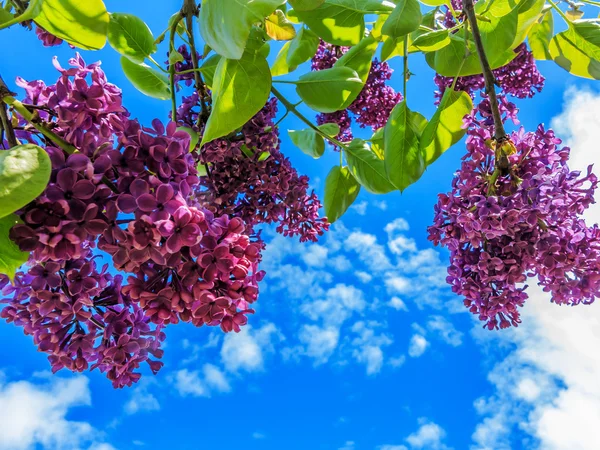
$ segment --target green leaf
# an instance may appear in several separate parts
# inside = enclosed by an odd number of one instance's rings
[[[336,67],[334,68],[311,72],[302,75],[296,83],[296,90],[298,94],[309,107],[319,112],[330,113],[347,108],[357,97],[363,87],[363,82],[355,71],[347,67]]]
[[[358,44],[349,50],[339,59],[335,62],[334,67],[348,67],[356,71],[363,82],[366,82],[369,75],[372,63],[372,59],[378,47],[378,41],[369,35],[361,40]]]
[[[238,60],[242,58],[253,24],[261,22],[274,11],[281,4],[281,0],[204,0],[200,9],[199,22],[201,34],[206,44],[219,54],[227,58]]]
[[[2,25],[2,28],[6,28],[16,24],[35,19],[39,15],[41,11],[43,0],[31,0],[28,5],[24,12],[16,17],[7,10],[6,11],[2,5],[0,5],[0,25]]]
[[[289,2],[296,11],[307,11],[315,9],[323,4],[325,0],[289,0]]]
[[[177,129],[178,131],[182,131],[186,133],[190,136],[190,143],[189,150],[190,152],[196,149],[196,147],[199,141],[199,135],[196,131],[189,127],[178,127]]]
[[[285,14],[282,10],[277,10],[265,20],[265,31],[269,37],[275,40],[280,40],[285,41],[293,39],[296,35],[296,31],[292,23],[287,18]]]
[[[309,128],[304,130],[288,130],[288,133],[293,143],[304,153],[316,159],[320,158],[324,154],[325,144],[324,138],[314,130]],[[326,123],[317,127],[330,138],[339,135],[340,129],[338,125],[334,123]]]
[[[271,156],[270,152],[266,151],[262,151],[264,152],[261,152],[258,158],[258,162],[260,162],[264,161],[270,157]]]
[[[285,75],[297,69],[297,66],[293,66],[289,65],[287,61],[291,44],[291,42],[286,42],[281,48],[276,57],[271,68],[271,73],[272,77],[280,76]]]
[[[571,23],[568,29],[556,35],[550,43],[549,52],[555,62],[561,67],[574,75],[586,78],[600,79],[600,24],[592,20],[584,20]]]
[[[384,127],[381,127],[373,134],[370,140],[371,146],[372,151],[376,154],[379,159],[384,160]]]
[[[412,43],[413,46],[424,52],[429,52],[438,50],[450,44],[450,39],[448,30],[443,29],[441,30],[437,30],[422,34],[416,39]]]
[[[46,151],[37,145],[27,144],[14,147],[8,150],[0,151],[0,217],[5,217],[23,207],[35,199],[44,191],[48,184],[52,168],[50,159]]]
[[[145,64],[137,64],[133,62],[128,58],[124,56],[121,59],[121,64],[124,74],[137,90],[148,96],[164,100],[170,99],[170,92],[168,78]]]
[[[420,0],[421,2],[422,3],[428,6],[441,6],[447,4],[449,0]]]
[[[383,160],[379,159],[375,153],[371,151],[367,143],[360,139],[355,139],[347,146],[346,153],[346,158],[351,172],[360,184],[368,191],[375,194],[383,194],[391,192],[397,189],[388,178],[386,172]]]
[[[333,223],[339,219],[348,209],[358,196],[360,189],[360,185],[350,172],[348,167],[344,167],[334,166],[329,173],[326,179],[325,188],[324,204],[325,214],[330,224]]]
[[[311,129],[306,129],[304,130],[288,130],[288,133],[292,141],[302,152],[315,159],[319,158],[324,154],[325,146],[323,137]]]
[[[204,61],[200,68],[204,79],[205,83],[209,89],[212,89],[213,82],[215,73],[218,65],[222,57],[217,54],[215,54],[210,57]]]
[[[394,107],[384,130],[384,136],[385,168],[389,179],[401,192],[419,179],[423,173],[425,168],[424,156],[419,146],[419,130],[415,126],[414,114],[407,106],[405,100]]]
[[[515,38],[511,46],[514,49],[524,41],[532,27],[536,22],[545,5],[545,0],[521,0],[518,7],[518,18]]]
[[[116,13],[111,13],[108,28],[108,40],[110,45],[119,53],[137,63],[143,63],[146,58],[156,51],[156,47],[153,34],[145,22],[136,16],[130,14]]]
[[[286,56],[287,64],[291,67],[295,67],[311,59],[315,54],[318,48],[319,42],[319,38],[315,33],[308,29],[302,28],[290,43],[289,51]]]
[[[36,17],[35,22],[50,33],[81,49],[96,50],[101,49],[105,46],[109,20],[109,15],[102,0],[44,0],[41,13]]]
[[[217,67],[214,78],[212,95],[213,105],[212,111],[206,126],[201,145],[228,134],[242,126],[256,114],[265,104],[269,97],[271,86],[271,76],[269,66],[265,58],[257,54],[247,52],[238,60],[222,58]]]
[[[372,0],[326,0],[322,5],[314,9],[307,11],[294,10],[293,15],[300,21],[304,23],[321,38],[327,42],[335,45],[352,46],[358,44],[365,34],[365,15],[370,14],[391,11],[393,7],[387,2]],[[292,14],[290,10],[288,17]]]
[[[382,34],[395,38],[400,38],[418,29],[421,23],[422,17],[419,4],[417,0],[397,0],[396,6],[382,27]]]
[[[465,91],[455,91],[449,88],[444,93],[443,97],[434,115],[422,133],[420,141],[420,148],[424,156],[426,166],[430,165],[437,159],[447,150],[461,139],[467,131],[463,127],[463,117],[472,111],[473,105],[471,97]]]
[[[20,251],[18,247],[9,237],[10,230],[14,225],[22,223],[18,216],[12,214],[0,219],[0,273],[7,275],[11,281],[13,280],[17,270],[28,261],[29,253]]]
[[[553,14],[551,10],[549,10],[540,18],[541,20],[535,23],[531,28],[528,35],[528,42],[533,55],[536,60],[553,60],[552,56],[549,51],[549,46],[554,34]]]
[[[2,8],[0,8],[0,25],[13,21],[15,18],[15,16]]]
[[[380,55],[382,61],[386,61],[396,56],[404,56],[404,40],[411,37],[405,36],[401,38],[392,38],[388,36],[384,37],[383,44],[381,48]],[[409,43],[410,46],[410,40]]]

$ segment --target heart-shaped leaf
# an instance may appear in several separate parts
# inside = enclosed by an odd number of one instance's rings
[[[334,166],[329,173],[326,179],[325,188],[324,204],[325,214],[329,222],[333,223],[339,219],[349,208],[358,196],[360,189],[360,185],[351,173],[347,167]]]

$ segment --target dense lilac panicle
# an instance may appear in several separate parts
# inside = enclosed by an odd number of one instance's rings
[[[580,216],[594,201],[592,197],[599,181],[590,169],[583,174],[568,169],[569,148],[559,148],[561,142],[551,130],[545,130],[541,124],[535,132],[525,133],[522,129],[510,136],[518,151],[509,157],[513,174],[501,176],[490,191],[490,178],[494,170],[495,152],[486,144],[492,137],[492,129],[486,122],[488,111],[483,108],[478,110],[481,120],[474,115],[467,118],[468,125],[467,152],[452,184],[452,192],[439,196],[434,223],[429,229],[429,239],[448,248],[452,256],[447,280],[455,292],[465,297],[465,305],[492,329],[516,326],[520,323],[518,308],[522,306],[527,298],[525,283],[528,277],[537,277],[538,282],[557,304],[592,303],[600,293],[600,230],[597,225],[589,228]]]
[[[337,139],[343,142],[348,142],[352,140],[351,119],[348,112],[352,113],[357,123],[362,127],[371,127],[374,131],[385,125],[393,108],[403,99],[402,94],[396,92],[392,87],[387,84],[393,72],[387,63],[374,60],[371,67],[368,78],[362,90],[356,99],[346,110],[317,115],[318,124],[333,122],[339,124],[340,130]],[[316,54],[313,58],[311,67],[313,71],[331,68],[340,57],[349,50],[349,47],[337,46],[321,41]]]
[[[255,226],[265,223],[269,224],[276,223],[278,232],[286,236],[299,236],[300,241],[316,241],[329,227],[327,220],[319,215],[321,204],[315,193],[309,191],[309,177],[299,175],[280,149],[279,133],[274,121],[277,111],[277,99],[270,99],[262,110],[243,126],[239,133],[227,139],[218,139],[203,146],[201,155],[198,155],[198,162],[207,168],[207,175],[201,178],[201,188],[196,190],[197,201],[216,214],[225,214],[241,218],[246,225],[248,233],[253,233]],[[190,97],[185,97],[178,111],[179,124],[194,127],[199,108],[197,94],[193,93]]]
[[[532,53],[524,42],[514,50],[517,55],[513,60],[506,65],[493,71],[497,84],[501,88],[503,93],[519,98],[531,98],[537,93],[541,92],[545,83],[545,79],[538,70]],[[474,76],[459,77],[456,84],[455,89],[460,91],[464,91],[468,93],[472,96],[476,93],[483,90],[485,86],[483,75],[472,75]],[[450,87],[455,79],[451,77],[446,77],[436,74],[434,81],[440,90],[435,92],[436,104],[440,101],[446,88]]]
[[[53,165],[50,183],[42,195],[18,212],[24,223],[10,230],[10,238],[24,251],[32,252],[28,272],[17,274],[14,284],[8,285],[4,276],[0,281],[4,296],[2,317],[24,328],[41,350],[48,353],[54,371],[63,368],[76,371],[99,368],[119,388],[139,380],[138,367],[146,361],[154,373],[163,365],[149,356],[160,358],[164,326],[181,320],[198,325],[220,326],[224,332],[239,332],[252,310],[249,306],[258,298],[258,283],[264,275],[258,268],[263,243],[245,231],[250,227],[238,217],[230,217],[220,208],[216,214],[196,199],[200,181],[197,170],[198,155],[189,152],[190,137],[170,123],[166,126],[156,119],[149,129],[130,119],[122,105],[121,90],[108,82],[98,64],[87,65],[78,54],[67,70],[54,62],[61,75],[56,85],[47,86],[42,82],[17,81],[27,92],[25,103],[35,105],[41,121],[80,151],[70,154],[52,146],[46,147]],[[107,267],[97,271],[92,251],[97,247],[112,256],[114,268],[131,273],[127,285],[107,273]],[[19,139],[39,143],[36,133],[24,120],[20,120]]]
[[[105,372],[115,387],[129,386],[140,378],[141,374],[137,371],[145,361],[155,373],[163,364],[153,359],[162,357],[160,346],[165,337],[159,328],[154,329],[139,307],[120,292],[121,276],[114,277],[107,273],[107,264],[99,271],[89,251],[80,259],[70,259],[65,261],[33,264],[27,272],[18,274],[13,285],[6,284],[0,293],[13,296],[1,301],[7,304],[0,313],[0,317],[23,328],[25,334],[32,336],[40,351],[48,353],[53,372],[65,368],[78,373],[96,367]]]

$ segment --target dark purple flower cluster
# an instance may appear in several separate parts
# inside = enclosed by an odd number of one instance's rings
[[[397,93],[392,87],[387,84],[391,77],[393,71],[386,62],[380,62],[374,59],[366,83],[359,95],[347,110],[339,111],[332,113],[317,115],[318,124],[329,123],[337,123],[341,129],[337,137],[342,142],[348,142],[352,140],[353,136],[351,128],[352,121],[348,112],[352,113],[356,121],[362,128],[369,127],[376,130],[384,126],[392,110],[403,98],[401,93]],[[350,48],[337,46],[321,41],[317,52],[313,58],[311,67],[313,71],[331,68],[344,53]]]
[[[86,65],[79,55],[70,61],[72,68],[65,70],[55,63],[62,76],[55,85],[17,80],[27,93],[25,103],[34,105],[41,121],[54,132],[79,150],[71,155],[53,146],[46,147],[53,165],[50,183],[42,195],[18,212],[24,223],[10,230],[10,237],[24,251],[31,252],[28,273],[18,273],[14,286],[4,286],[5,304],[1,317],[25,328],[41,350],[48,353],[53,369],[85,370],[90,366],[105,371],[117,388],[139,380],[138,368],[145,360],[155,372],[163,364],[148,358],[161,356],[160,344],[165,326],[182,320],[197,325],[219,326],[226,332],[239,331],[258,296],[258,283],[264,275],[258,269],[263,243],[248,233],[249,225],[226,209],[198,201],[197,192],[202,189],[196,168],[199,156],[189,151],[190,137],[171,123],[166,127],[156,119],[150,129],[129,118],[121,102],[121,90],[108,82],[98,64]],[[112,256],[115,268],[132,274],[124,286],[120,278],[96,269],[93,252],[96,247]],[[35,130],[21,118],[18,136],[23,141],[40,142]],[[291,210],[280,221],[293,221],[306,212]]]
[[[241,218],[246,225],[248,233],[253,233],[255,225],[277,223],[277,231],[286,236],[299,236],[301,241],[315,241],[328,229],[329,225],[326,219],[319,217],[320,201],[314,192],[309,192],[309,180],[307,176],[300,176],[280,149],[279,131],[274,122],[277,111],[277,99],[271,99],[237,134],[226,139],[218,139],[203,146],[198,162],[206,167],[207,174],[201,178],[201,186],[195,193],[199,202],[216,214],[223,214]],[[199,109],[197,92],[184,98],[177,115],[180,125],[195,128]]]
[[[545,79],[538,70],[532,54],[524,42],[514,50],[517,55],[513,60],[506,65],[493,71],[497,83],[504,93],[519,98],[530,98],[542,91],[544,85]],[[472,75],[474,76],[459,77],[454,88],[459,91],[464,91],[468,93],[473,97],[477,92],[484,90],[485,86],[483,75]],[[451,77],[446,77],[436,74],[434,81],[439,90],[434,93],[437,105],[440,101],[446,88],[450,87],[455,79]]]
[[[434,223],[429,229],[429,239],[448,248],[452,256],[447,280],[455,292],[465,297],[465,305],[492,329],[516,326],[520,323],[518,308],[522,306],[527,298],[525,283],[528,277],[536,277],[544,290],[551,293],[553,303],[571,305],[592,303],[600,293],[600,230],[597,225],[589,228],[579,216],[594,202],[593,195],[598,183],[590,168],[584,175],[568,169],[569,148],[559,148],[560,141],[551,130],[545,130],[541,124],[535,132],[526,133],[522,130],[510,136],[517,150],[508,157],[512,168],[495,179],[495,151],[492,144],[492,128],[487,124],[489,112],[486,108],[477,108],[476,113],[484,117],[481,121],[474,115],[466,118],[468,127],[467,152],[452,184],[452,192],[439,196]]]
[[[38,38],[42,42],[45,47],[49,47],[58,46],[62,44],[63,40],[50,33],[43,28],[36,24],[36,29],[35,31]]]

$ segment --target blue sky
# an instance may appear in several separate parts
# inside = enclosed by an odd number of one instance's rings
[[[0,408],[0,449],[210,449],[214,448],[390,450],[427,449],[600,449],[594,426],[600,418],[600,310],[598,306],[567,308],[550,305],[548,296],[534,289],[520,329],[485,333],[445,283],[447,252],[432,247],[425,237],[438,193],[447,191],[462,154],[460,143],[438,160],[417,183],[401,195],[375,196],[362,192],[350,212],[317,244],[301,244],[264,230],[268,246],[262,266],[267,272],[255,314],[242,334],[225,336],[217,330],[180,325],[169,328],[163,370],[155,377],[147,374],[137,387],[115,391],[101,373],[49,375],[46,357],[14,325],[0,324]],[[553,123],[574,148],[574,165],[579,168],[598,159],[596,149],[600,134],[600,97],[590,82],[572,78],[549,62],[539,64],[546,81],[544,92],[530,101],[519,102],[521,121],[526,128]],[[39,78],[51,84],[58,77],[50,60],[56,54],[64,67],[74,52],[66,46],[43,49],[34,33],[13,29],[1,32],[13,45],[3,49],[0,72],[10,86],[17,75],[29,80]],[[101,59],[109,80],[123,89],[125,106],[144,123],[168,116],[169,103],[145,97],[131,86],[120,71],[117,54],[108,47],[99,52],[82,52],[87,63]],[[433,73],[419,57],[410,58],[409,106],[430,118],[433,113]],[[282,148],[300,172],[308,174],[316,191],[322,195],[324,179],[339,155],[330,151],[318,162],[301,154],[282,131]],[[125,7],[117,0],[107,0],[108,10],[135,13],[144,19],[157,36],[180,2],[133,2]],[[401,78],[397,59],[391,63],[397,71],[391,83],[400,90]],[[281,128],[302,128],[298,121],[288,117]],[[598,222],[600,212],[597,208],[587,217]]]

